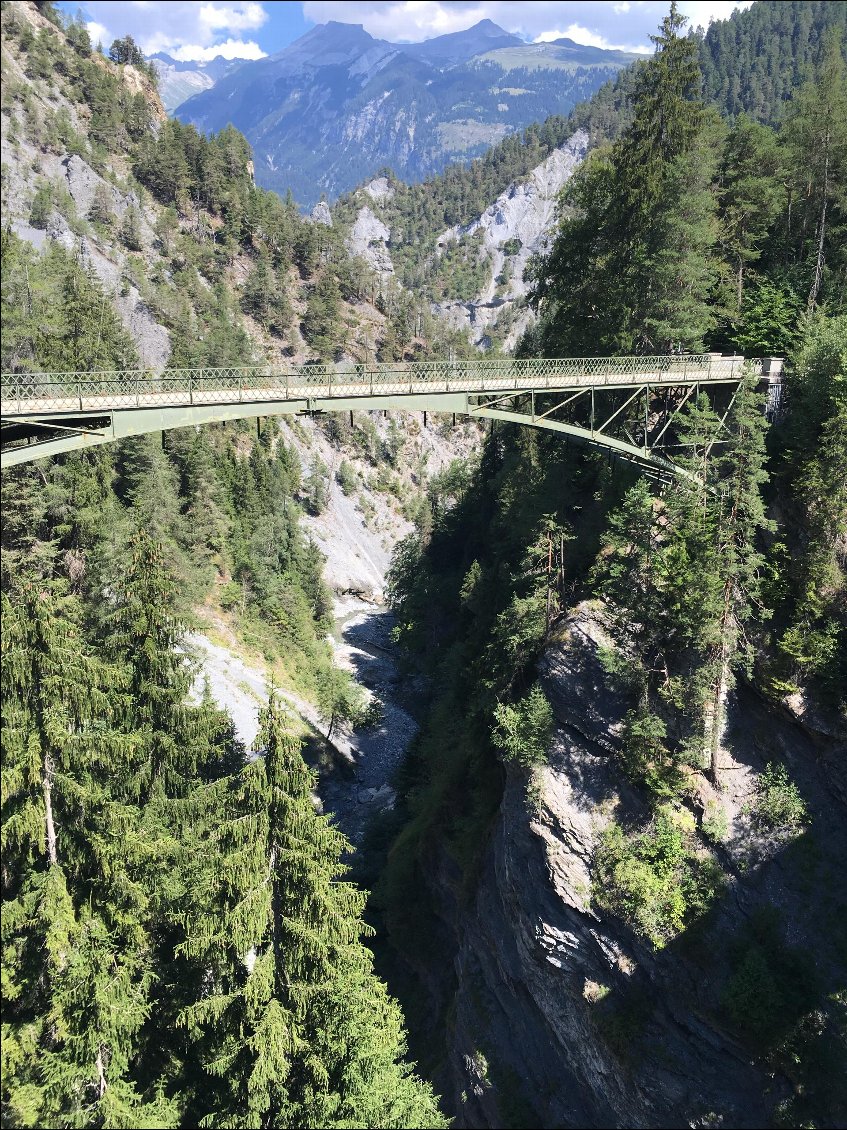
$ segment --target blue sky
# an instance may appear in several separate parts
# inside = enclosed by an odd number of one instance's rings
[[[163,50],[181,60],[209,60],[218,53],[228,58],[258,58],[277,52],[317,24],[333,19],[362,25],[373,36],[397,42],[414,42],[469,27],[485,17],[529,41],[541,41],[566,36],[580,43],[646,52],[650,50],[649,37],[670,7],[664,0],[524,0],[369,0],[186,0],[71,0],[57,5],[70,15],[81,11],[94,39],[108,47],[114,37],[130,34],[148,54]],[[684,0],[678,6],[694,25],[707,26],[711,18],[727,18],[735,7],[749,7],[751,0]]]

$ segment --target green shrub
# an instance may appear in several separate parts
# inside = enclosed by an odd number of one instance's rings
[[[119,230],[119,239],[129,251],[139,252],[144,248],[141,233],[141,224],[139,212],[134,205],[130,205],[125,212]]]
[[[38,182],[34,196],[31,204],[29,222],[33,228],[45,229],[54,205],[53,200],[53,187],[50,182],[42,179]]]
[[[219,593],[219,600],[222,608],[226,610],[230,610],[241,603],[243,594],[242,586],[231,580],[222,586]]]
[[[724,843],[727,838],[729,829],[728,818],[725,810],[718,802],[708,801],[701,825],[701,831],[705,839],[714,844]]]
[[[505,760],[529,768],[544,761],[548,752],[553,724],[553,714],[547,698],[540,686],[536,683],[525,697],[513,705],[499,703],[494,712],[495,726],[492,736],[494,743],[502,752]]]
[[[665,744],[667,729],[663,720],[643,705],[628,713],[624,721],[621,751],[627,773],[636,783],[646,786],[655,796],[670,797],[678,792],[681,782],[679,766]]]
[[[723,875],[715,861],[698,850],[693,821],[689,813],[670,804],[661,805],[647,828],[630,836],[614,821],[602,833],[594,858],[593,897],[597,905],[619,916],[658,949],[706,912],[723,886]]]
[[[336,474],[336,479],[344,495],[348,497],[354,493],[358,483],[358,478],[352,465],[346,460],[342,460],[340,465]]]
[[[806,806],[796,785],[790,781],[785,765],[770,763],[757,782],[757,793],[755,801],[746,809],[755,824],[763,830],[796,830],[805,824],[808,818]]]
[[[766,907],[755,914],[739,939],[729,947],[733,971],[726,984],[721,1000],[722,1009],[734,1028],[756,1048],[764,1051],[784,1040],[799,1021],[815,1005],[818,995],[818,984],[810,956],[799,948],[785,945],[781,937],[778,914],[774,907]]]
[[[317,517],[324,512],[329,502],[329,476],[327,466],[316,456],[309,474],[304,484],[306,495],[306,505],[310,514]]]

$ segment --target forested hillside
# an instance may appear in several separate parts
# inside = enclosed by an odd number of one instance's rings
[[[773,206],[773,194],[767,188],[789,171],[796,196],[784,206],[792,208],[792,225],[785,240],[793,257],[808,228],[808,210],[813,206],[801,186],[803,162],[819,152],[819,139],[798,136],[796,129],[782,131],[782,145],[767,143],[772,135],[755,129],[761,123],[777,130],[796,109],[792,95],[822,66],[829,35],[840,32],[841,55],[847,59],[847,3],[760,1],[747,10],[734,13],[730,20],[713,22],[704,35],[690,33],[698,48],[702,96],[726,124],[735,126],[732,137],[739,156],[746,150],[751,174],[760,168],[770,176],[761,180],[770,200],[756,206],[759,216]],[[585,130],[593,147],[612,143],[629,120],[631,96],[644,62],[635,62],[567,116],[555,115],[501,141],[468,165],[457,164],[419,184],[407,183],[384,168],[392,193],[380,201],[379,216],[391,233],[388,247],[401,283],[438,301],[444,297],[444,279],[454,288],[447,296],[468,300],[476,294],[475,286],[485,275],[484,253],[471,239],[461,249],[461,262],[448,261],[436,251],[436,240],[450,228],[468,228],[512,183],[519,183],[579,130]],[[333,212],[348,223],[358,207],[372,203],[361,190],[341,197]],[[720,127],[708,146],[723,145]],[[739,212],[737,222],[746,226],[750,222]],[[794,222],[794,211],[802,213],[799,224]],[[773,243],[774,256],[783,254]],[[737,172],[739,181],[749,174]],[[738,198],[733,207],[744,207]]]
[[[841,30],[842,51],[847,51],[847,4],[842,0],[761,0],[744,11],[735,11],[729,19],[713,21],[699,45],[704,97],[732,119],[743,112],[762,124],[778,125],[796,89],[811,78],[822,61],[828,34]]]
[[[394,342],[410,346],[415,327],[431,335],[419,337],[417,350],[440,349],[439,326],[426,318],[414,320],[412,300],[388,295],[364,262],[351,259],[344,246],[345,229],[312,223],[301,217],[292,201],[254,187],[250,146],[230,127],[209,139],[165,116],[152,86],[153,77],[128,64],[113,68],[93,52],[83,25],[72,21],[66,33],[27,5],[7,4],[3,11],[4,42],[3,125],[7,156],[3,171],[7,227],[37,247],[46,238],[69,249],[101,283],[142,345],[142,362],[177,365],[246,363],[255,358],[297,359],[374,356],[385,330],[386,311],[394,320]]]
[[[472,347],[434,319],[423,285],[460,288],[477,267],[465,246],[450,249],[438,275],[427,258],[443,229],[466,224],[582,127],[593,148],[570,182],[549,245],[532,266],[534,325],[521,339],[522,356],[722,350],[787,359],[781,398],[766,405],[753,373],[718,400],[691,397],[667,434],[683,474],[657,480],[553,434],[499,423],[483,438],[431,423],[357,415],[216,425],[131,439],[4,471],[2,484],[3,960],[2,1124],[12,1127],[368,1127],[843,1126],[847,1120],[847,831],[847,308],[847,100],[843,4],[759,4],[691,37],[673,6],[656,37],[657,52],[583,105],[417,187],[386,182],[305,220],[292,200],[256,187],[249,143],[231,126],[209,136],[165,116],[151,71],[128,39],[96,54],[79,19],[64,22],[50,3],[3,3],[2,371],[81,370],[457,356]],[[352,672],[395,666],[409,753],[376,788],[361,761],[344,761],[332,785],[356,812],[355,855],[311,765],[333,761],[338,730],[389,731],[402,713],[362,694]],[[360,577],[408,529],[394,553],[387,593],[394,625],[341,670],[331,633],[338,621],[317,531],[350,550],[336,594],[377,597]],[[257,740],[246,749],[189,640],[212,624],[267,680]],[[348,252],[363,201],[390,223],[399,280]],[[577,402],[559,418],[586,423]]]
[[[373,975],[361,915],[365,895],[343,882],[345,839],[313,807],[314,778],[303,762],[294,721],[272,697],[255,756],[235,739],[231,720],[208,697],[190,698],[192,675],[179,646],[185,627],[180,608],[210,568],[233,568],[233,590],[247,597],[268,648],[281,648],[288,670],[318,678],[330,668],[324,637],[328,604],[316,555],[297,529],[290,458],[272,434],[245,459],[237,456],[237,437],[177,439],[166,455],[156,439],[124,444],[116,453],[77,457],[4,480],[3,574],[4,868],[4,1123],[17,1126],[245,1124],[270,1117],[276,1125],[441,1124],[430,1093],[404,1066],[400,1012]]]
[[[662,351],[676,343],[688,351],[729,346],[746,355],[783,354],[796,338],[800,313],[811,315],[825,302],[833,313],[843,313],[847,281],[847,222],[842,191],[847,171],[847,79],[839,31],[828,32],[815,77],[796,89],[777,133],[743,113],[728,125],[703,102],[693,102],[701,85],[693,43],[688,45],[688,71],[680,67],[666,76],[680,107],[676,120],[664,128],[664,150],[653,140],[661,134],[658,115],[637,116],[613,145],[598,147],[566,188],[564,203],[567,207],[550,256],[536,266],[531,300],[541,315],[524,347],[560,356]],[[647,106],[657,86],[655,71],[645,67],[633,80],[633,105]]]
[[[388,589],[410,665],[428,671],[433,689],[427,721],[399,784],[403,804],[376,896],[392,946],[382,957],[407,1003],[417,1050],[461,1125],[665,1125],[724,1119],[734,1125],[842,1125],[847,1114],[845,1031],[844,741],[847,730],[847,325],[844,279],[847,88],[839,38],[829,36],[814,74],[793,94],[778,135],[744,116],[727,126],[701,101],[697,48],[674,13],[661,26],[656,57],[634,76],[630,123],[574,177],[555,242],[536,270],[537,329],[523,340],[524,355],[687,351],[726,342],[750,354],[786,353],[789,363],[783,410],[770,428],[754,381],[747,381],[722,419],[703,398],[689,405],[675,439],[691,480],[660,486],[528,428],[497,427],[459,505],[398,548]],[[404,892],[427,892],[411,906]]]
[[[316,462],[305,479],[291,439],[270,420],[260,431],[246,425],[157,435],[4,472],[2,517],[3,777],[3,1124],[12,1126],[341,1125],[443,1125],[430,1089],[405,1064],[402,1014],[372,970],[360,888],[345,883],[347,840],[314,806],[315,778],[300,756],[303,723],[284,707],[295,688],[329,716],[349,717],[364,706],[347,673],[334,669],[326,636],[332,613],[320,553],[302,529],[301,512],[325,507],[329,470]],[[385,316],[339,289],[350,265],[337,234],[302,221],[294,207],[253,187],[249,149],[234,130],[209,140],[163,118],[150,71],[94,55],[81,23],[62,25],[51,5],[3,4],[4,181],[2,370],[8,371],[241,363],[265,356],[331,355],[349,340],[343,311],[377,348]],[[225,613],[289,690],[271,696],[255,751],[246,751],[185,653],[185,631],[205,601]],[[118,41],[111,55],[129,59]]]

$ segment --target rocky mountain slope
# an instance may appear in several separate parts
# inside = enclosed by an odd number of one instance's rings
[[[565,145],[556,150],[523,181],[513,184],[477,219],[465,227],[456,226],[437,238],[435,255],[443,255],[448,246],[474,240],[478,245],[477,257],[485,266],[484,280],[475,293],[464,300],[434,303],[433,311],[454,327],[468,333],[476,346],[489,346],[495,334],[502,349],[512,349],[532,316],[522,302],[529,290],[523,274],[531,256],[546,249],[550,234],[555,226],[559,193],[587,154],[589,139],[585,130],[578,130]]]
[[[429,294],[432,314],[471,341],[478,348],[512,349],[532,316],[524,302],[528,287],[523,274],[531,256],[544,250],[555,225],[558,195],[588,152],[589,134],[580,128],[524,178],[509,185],[483,213],[466,225],[455,225],[437,235],[430,244],[414,246],[415,268],[425,265],[426,278],[422,288]],[[363,259],[381,280],[396,279],[397,270],[393,256],[409,252],[395,232],[403,227],[394,210],[395,191],[389,178],[379,177],[369,182],[347,200],[354,213],[346,243],[351,254]],[[451,266],[458,259],[466,269],[466,282],[461,281]],[[446,280],[456,297],[440,298]],[[314,215],[323,215],[324,205],[319,205]]]
[[[194,95],[210,88],[222,77],[242,64],[240,60],[227,60],[219,55],[208,62],[180,62],[163,52],[159,52],[150,57],[150,61],[155,65],[159,80],[158,84],[160,96],[166,112],[171,113],[183,102]]]
[[[3,164],[3,223],[40,252],[57,243],[93,271],[133,337],[143,365],[161,369],[171,357],[171,334],[168,327],[174,304],[191,291],[193,307],[203,307],[224,286],[237,301],[250,275],[253,257],[242,247],[205,272],[196,269],[195,250],[212,245],[221,222],[206,209],[185,204],[172,210],[135,179],[132,148],[124,127],[102,127],[101,101],[93,108],[76,75],[68,75],[74,51],[62,29],[41,15],[34,4],[17,4],[5,13],[9,29],[3,45],[4,94],[1,119]],[[303,316],[316,271],[289,269],[284,272],[285,297],[294,315],[284,339],[270,334],[247,312],[233,320],[244,325],[256,358],[269,356],[295,364],[316,356],[303,334]],[[97,54],[85,55],[86,65],[114,85],[107,100],[134,99],[144,106],[145,120],[138,124],[138,136],[155,136],[167,118],[161,99],[145,75],[131,66],[117,67]],[[351,294],[340,298],[337,321],[344,326],[345,357],[359,356],[365,341],[372,352],[382,336],[386,316],[373,303]],[[43,44],[53,55],[47,66],[59,65],[50,77],[33,73],[33,53]],[[340,234],[337,249],[321,248],[322,266],[334,255],[347,259]],[[190,264],[176,247],[182,239],[192,252]],[[21,35],[27,43],[35,37],[35,46],[21,50]],[[249,159],[239,173],[252,177]],[[308,237],[308,222],[302,225],[300,238]],[[125,107],[115,105],[107,111],[120,113]],[[185,270],[192,279],[187,288]],[[174,276],[181,272],[180,287]]]
[[[310,206],[324,193],[331,198],[371,177],[387,164],[403,179],[418,181],[456,160],[468,161],[508,134],[553,114],[566,114],[633,59],[624,53],[583,47],[564,39],[551,44],[524,44],[487,20],[466,31],[416,45],[394,44],[371,37],[361,27],[334,22],[318,26],[273,57],[245,64],[178,107],[177,116],[205,131],[216,131],[231,122],[248,137],[255,150],[257,183],[285,194],[290,187],[299,203]]]
[[[574,609],[540,663],[541,682],[554,710],[555,727],[549,763],[536,770],[529,791],[523,774],[511,772],[470,901],[458,892],[449,869],[433,860],[431,874],[444,930],[456,940],[455,993],[448,1010],[449,1081],[444,1083],[461,1126],[762,1126],[794,1094],[790,1051],[775,1075],[732,1030],[733,994],[748,991],[739,974],[727,982],[726,969],[745,961],[744,945],[727,939],[742,936],[755,954],[757,932],[769,964],[758,990],[784,1002],[794,991],[803,1000],[795,962],[815,960],[814,978],[837,993],[838,876],[847,856],[843,809],[843,738],[805,729],[788,716],[778,717],[749,689],[741,689],[732,708],[725,764],[727,787],[718,795],[705,791],[697,800],[704,812],[720,803],[727,822],[726,837],[715,850],[731,878],[708,925],[658,952],[608,920],[591,900],[591,862],[610,819],[637,820],[642,804],[614,767],[614,753],[625,709],[599,659],[608,642],[601,610],[589,604]],[[772,758],[786,758],[814,817],[814,830],[761,834],[751,820],[757,777]],[[789,928],[787,948],[781,951],[764,919],[776,907]]]

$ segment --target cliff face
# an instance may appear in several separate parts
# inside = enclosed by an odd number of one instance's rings
[[[725,892],[707,920],[657,951],[591,904],[592,858],[600,831],[614,818],[625,823],[646,817],[641,801],[622,779],[615,758],[616,739],[627,704],[610,685],[598,658],[598,646],[607,644],[600,611],[583,604],[572,615],[540,664],[540,679],[555,713],[556,728],[548,762],[530,782],[510,771],[499,813],[471,896],[463,896],[449,863],[436,852],[429,869],[432,899],[455,954],[450,982],[432,967],[424,973],[446,1020],[447,1055],[438,1085],[459,1126],[756,1126],[772,1124],[774,1108],[792,1094],[792,1080],[762,1062],[729,1031],[723,1005],[734,942],[765,907],[778,908],[783,940],[812,965],[821,982],[837,988],[839,972],[822,936],[833,923],[832,898],[843,907],[842,869],[847,850],[837,783],[827,770],[827,757],[837,752],[837,739],[810,734],[788,717],[778,717],[748,689],[733,702],[721,801],[730,831],[715,853],[728,878]],[[747,816],[757,774],[772,756],[786,759],[813,815],[811,828],[797,838],[757,835]],[[716,800],[705,785],[693,808]]]
[[[486,263],[486,277],[478,293],[468,300],[435,304],[434,311],[451,325],[470,334],[475,344],[484,345],[491,330],[514,315],[514,323],[504,337],[504,348],[512,350],[531,319],[531,312],[521,305],[530,288],[524,280],[524,272],[532,255],[545,252],[555,227],[558,196],[587,154],[590,139],[584,129],[576,131],[564,146],[554,150],[546,160],[533,169],[525,181],[511,184],[478,218],[465,228],[455,227],[442,234],[436,243],[439,254],[452,241],[481,234],[479,254]]]

